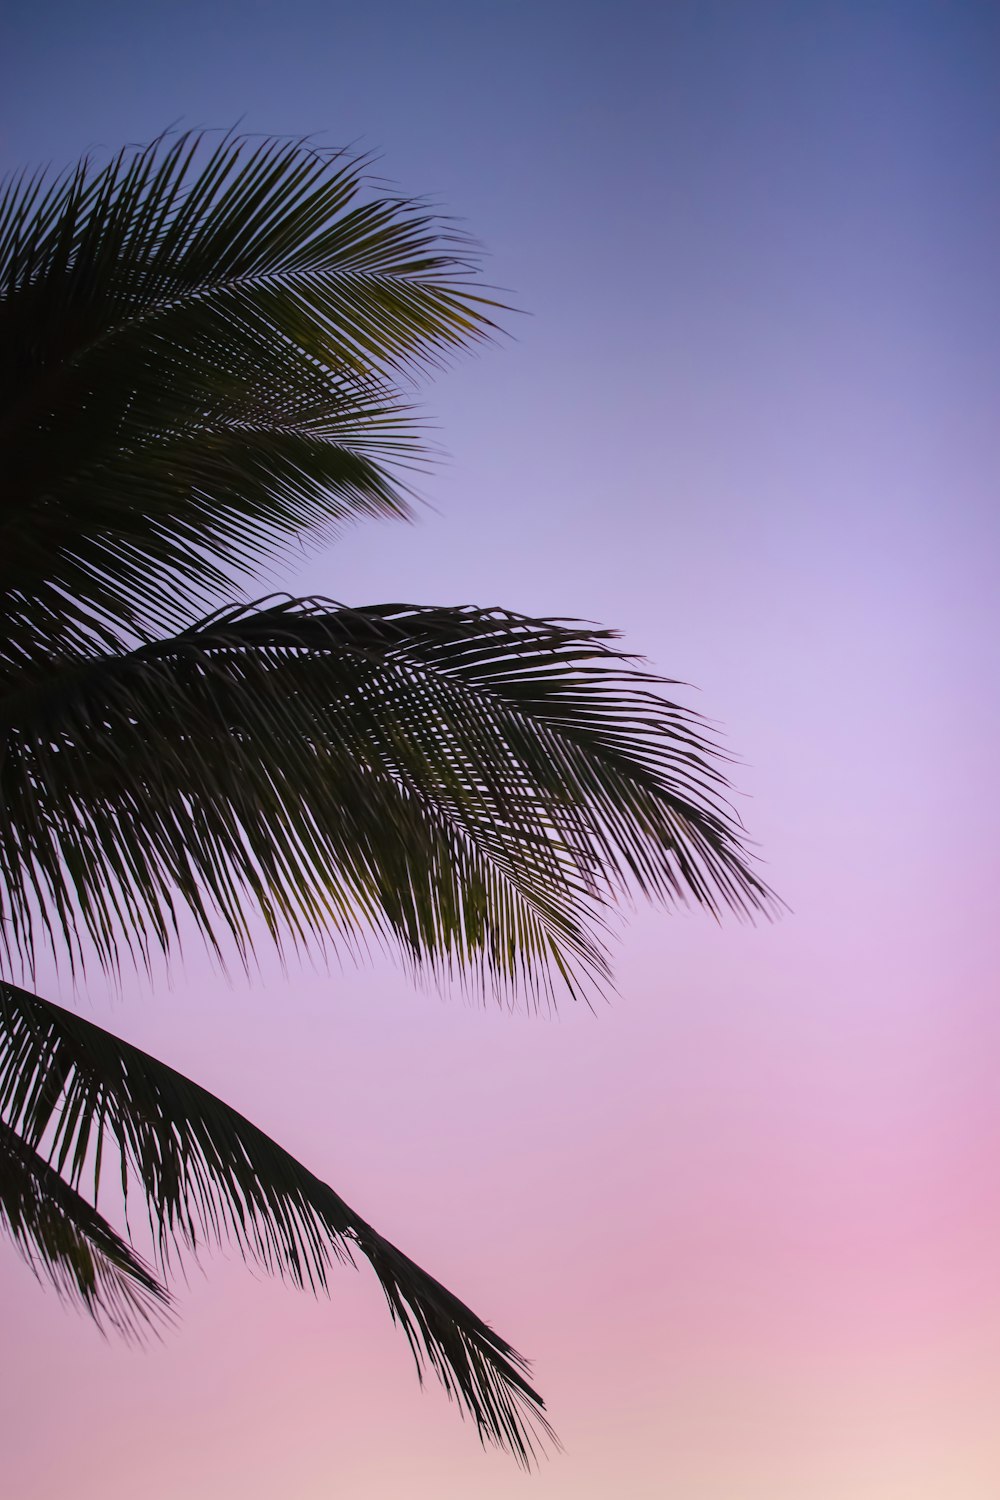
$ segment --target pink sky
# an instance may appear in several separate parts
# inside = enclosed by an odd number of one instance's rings
[[[171,120],[303,131],[383,146],[385,172],[467,218],[492,252],[489,274],[530,311],[513,342],[446,377],[428,397],[451,459],[424,487],[432,506],[417,528],[362,527],[279,582],[347,600],[497,604],[612,623],[662,671],[698,685],[686,698],[720,722],[739,756],[740,808],[793,915],[757,931],[643,909],[623,921],[613,1004],[539,1019],[414,989],[393,966],[282,974],[266,951],[255,984],[222,981],[194,948],[169,982],[130,980],[113,1006],[95,977],[79,1000],[95,1018],[189,1072],[261,1124],[529,1355],[567,1451],[530,1477],[479,1445],[435,1386],[421,1393],[371,1277],[344,1272],[320,1305],[217,1254],[180,1289],[181,1325],[145,1353],[104,1342],[0,1245],[5,1486],[19,1500],[468,1499],[530,1495],[535,1500],[995,1500],[1000,1490],[1000,1019],[996,1011],[998,853],[997,412],[997,18],[981,6],[681,4],[662,17],[633,5],[372,6],[362,15],[290,0],[282,6],[100,6],[95,17],[14,6],[0,142],[6,166],[150,136]]]

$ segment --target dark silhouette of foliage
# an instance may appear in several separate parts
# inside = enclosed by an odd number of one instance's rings
[[[107,1325],[135,1333],[170,1310],[164,1278],[173,1248],[223,1240],[296,1284],[324,1290],[333,1261],[368,1260],[422,1370],[428,1364],[488,1437],[527,1463],[550,1430],[520,1355],[252,1123],[177,1071],[27,989],[40,947],[114,971],[124,950],[141,961],[175,946],[182,911],[212,946],[230,939],[245,958],[262,929],[279,944],[356,945],[374,931],[414,965],[534,999],[607,985],[606,917],[625,891],[750,915],[772,906],[727,803],[720,753],[699,719],[663,696],[664,683],[621,653],[608,630],[485,609],[387,604],[354,609],[316,598],[228,602],[291,539],[326,534],[356,516],[408,516],[407,473],[426,456],[411,397],[415,379],[493,332],[497,305],[484,292],[469,243],[428,207],[369,185],[363,163],[298,142],[181,135],[57,177],[27,174],[6,186],[0,212],[0,896],[0,1217],[33,1266]],[[110,1163],[145,1194],[161,1263],[154,1273],[96,1210],[100,1175]]]

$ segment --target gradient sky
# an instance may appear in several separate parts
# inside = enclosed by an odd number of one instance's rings
[[[197,1077],[276,1136],[530,1355],[567,1451],[530,1478],[478,1443],[435,1387],[421,1393],[371,1277],[344,1272],[320,1305],[217,1254],[181,1288],[181,1327],[144,1353],[104,1342],[0,1245],[3,1488],[18,1500],[326,1500],[570,1500],[996,1500],[1000,1485],[1000,1026],[996,1005],[1000,707],[997,615],[1000,333],[1000,11],[972,3],[632,3],[255,0],[77,5],[7,0],[0,44],[0,167],[73,159],[182,124],[300,133],[380,151],[383,174],[461,215],[490,251],[489,275],[524,309],[511,343],[465,363],[427,395],[450,457],[424,487],[430,506],[416,528],[367,525],[275,582],[344,599],[493,604],[612,623],[723,727],[740,758],[741,810],[793,915],[760,931],[641,909],[623,923],[615,1003],[540,1019],[414,990],[392,966],[283,974],[267,954],[255,985],[215,976],[197,952],[155,985],[131,979],[113,1004],[96,979],[76,997],[89,1013]]]

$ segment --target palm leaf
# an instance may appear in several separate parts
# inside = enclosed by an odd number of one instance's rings
[[[443,973],[472,971],[501,991],[545,992],[553,969],[574,991],[608,982],[606,930],[609,904],[626,891],[751,915],[775,904],[752,867],[728,807],[718,751],[697,717],[661,696],[662,681],[627,660],[606,631],[493,611],[390,605],[354,610],[315,601],[280,601],[217,615],[170,639],[116,655],[70,654],[21,667],[0,697],[0,890],[6,891],[3,931],[12,954],[30,952],[39,913],[54,944],[78,925],[111,964],[121,942],[170,948],[181,902],[212,941],[219,927],[248,948],[251,912],[260,913],[274,935],[359,942],[371,928]]]
[[[364,162],[293,141],[224,138],[213,146],[198,136],[184,135],[126,151],[102,168],[85,162],[63,178],[23,177],[9,183],[0,200],[0,454],[6,492],[0,528],[0,625],[11,642],[37,635],[78,640],[105,626],[175,625],[226,586],[235,571],[253,572],[281,539],[358,514],[406,514],[408,489],[399,472],[425,451],[406,394],[418,373],[490,334],[492,303],[482,295],[468,241],[425,205],[393,195],[367,181]]]
[[[140,1337],[149,1326],[166,1314],[170,1304],[168,1294],[152,1272],[94,1208],[61,1178],[53,1167],[0,1118],[0,1222],[37,1276],[47,1278],[60,1294],[80,1303],[101,1327],[110,1327],[127,1336]]]
[[[376,1232],[328,1187],[248,1120],[185,1076],[90,1022],[18,987],[0,983],[0,1111],[33,1147],[46,1140],[51,1163],[75,1185],[114,1149],[122,1167],[139,1177],[164,1257],[172,1241],[191,1247],[227,1239],[268,1270],[314,1290],[326,1290],[333,1261],[352,1262],[353,1252],[365,1256],[377,1274],[394,1320],[403,1328],[420,1372],[429,1364],[450,1394],[474,1420],[481,1437],[510,1449],[525,1465],[534,1457],[539,1436],[553,1440],[540,1399],[527,1382],[526,1362],[467,1307]]]

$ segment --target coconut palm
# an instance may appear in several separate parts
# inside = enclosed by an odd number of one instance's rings
[[[245,603],[246,583],[293,538],[327,536],[355,516],[407,517],[413,502],[407,477],[426,455],[411,396],[420,376],[495,332],[496,303],[487,298],[468,242],[429,208],[368,182],[364,163],[292,141],[180,136],[57,176],[22,175],[0,199],[0,451],[5,499],[0,517],[0,1217],[33,1266],[104,1324],[135,1333],[171,1309],[165,1280],[175,1251],[226,1239],[267,1269],[321,1290],[335,1261],[368,1260],[422,1370],[429,1365],[487,1437],[528,1461],[547,1425],[523,1359],[459,1300],[391,1245],[327,1186],[243,1116],[170,1067],[33,990],[42,953],[107,971],[174,951],[183,927],[249,962],[254,942],[361,949],[373,933],[416,967],[533,1000],[608,984],[607,919],[623,892],[753,915],[772,901],[743,846],[716,748],[697,717],[663,697],[664,683],[625,657],[605,630],[491,609],[273,598]],[[98,1186],[107,1176],[146,1197],[157,1252],[147,1262],[98,1209]]]

